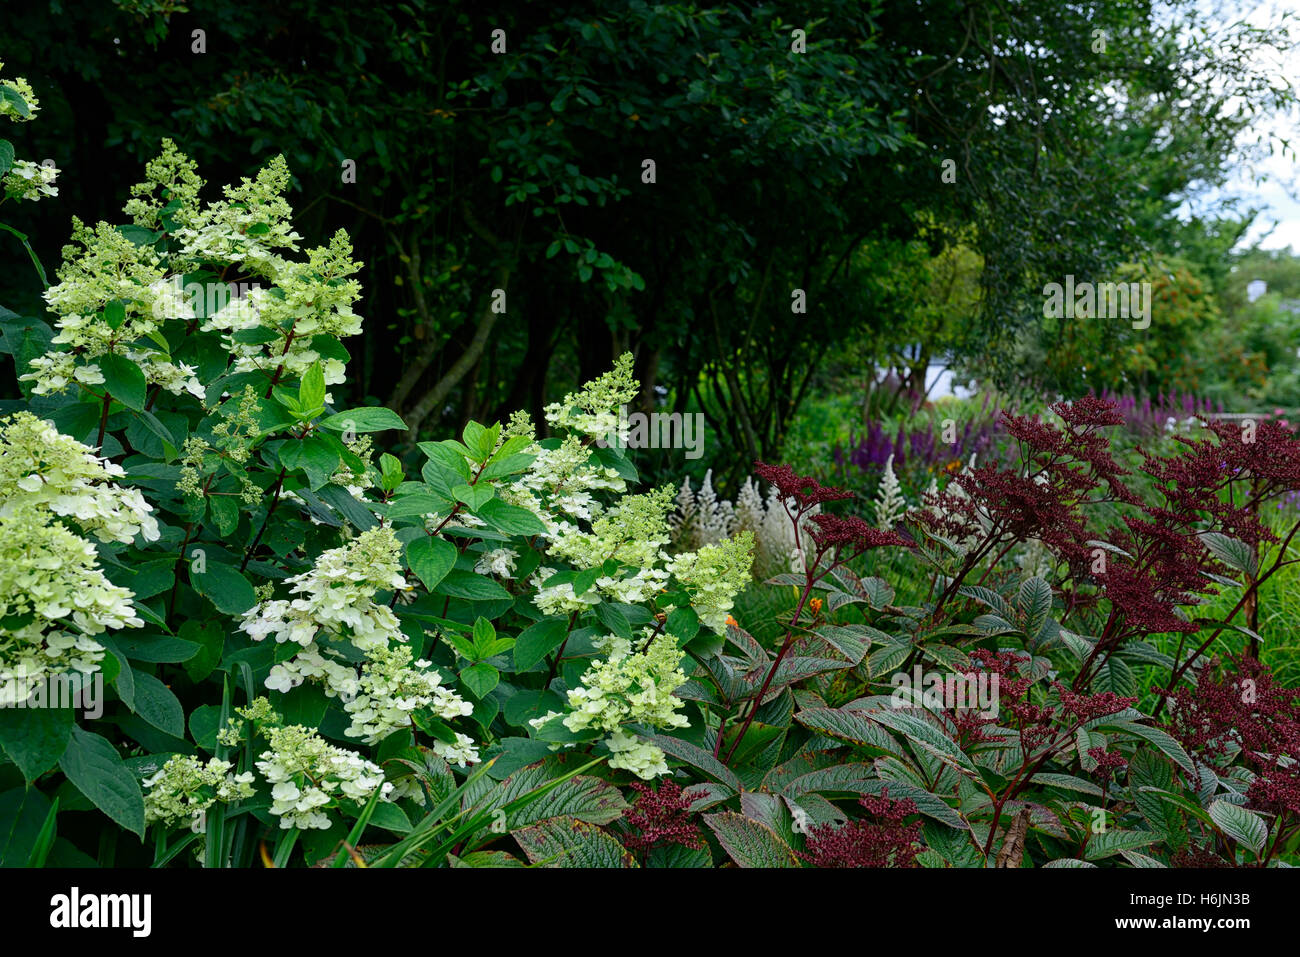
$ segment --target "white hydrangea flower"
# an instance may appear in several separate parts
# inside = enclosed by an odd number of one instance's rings
[[[503,547],[486,551],[480,558],[475,566],[475,573],[483,575],[491,574],[507,580],[513,576],[518,555],[516,551],[510,548]]]
[[[379,590],[409,590],[400,561],[401,547],[390,526],[378,526],[363,532],[345,546],[323,552],[311,570],[286,580],[292,593],[303,596],[288,600],[272,600],[259,603],[244,614],[240,629],[257,641],[272,635],[277,642],[293,641],[306,647],[321,636],[346,639],[363,651],[387,647],[390,641],[405,641],[393,610],[372,600]]]
[[[48,166],[25,160],[14,161],[11,169],[3,178],[3,191],[5,195],[16,200],[39,201],[42,196],[58,196],[58,188],[54,185],[60,171],[54,166]]]
[[[193,755],[174,755],[153,775],[143,781],[146,825],[159,822],[169,826],[185,821],[195,831],[201,833],[205,830],[205,811],[217,802],[228,803],[253,796],[253,772],[233,774],[231,762],[213,757],[205,765]]]
[[[467,735],[457,732],[455,745],[434,739],[432,746],[433,751],[449,763],[463,768],[469,765],[479,763],[481,759],[476,745]]]
[[[272,786],[272,802],[270,812],[280,818],[280,828],[327,829],[331,822],[323,810],[334,805],[340,797],[364,804],[378,789],[381,800],[392,801],[393,785],[384,781],[383,770],[355,753],[328,744],[316,732],[299,725],[270,729],[269,747],[255,764]]]
[[[464,700],[453,690],[442,686],[442,677],[427,660],[411,661],[411,650],[405,646],[373,651],[363,667],[356,696],[344,705],[352,720],[345,732],[349,737],[358,737],[373,746],[397,728],[410,726],[412,713],[428,708],[439,717],[448,720],[473,714],[473,706]]]
[[[608,763],[609,767],[628,770],[644,780],[649,780],[669,773],[664,752],[660,748],[633,735],[618,731],[604,739],[604,743],[612,753]]]
[[[718,634],[725,634],[728,615],[734,604],[734,597],[749,583],[753,556],[753,535],[748,532],[741,532],[736,537],[717,544],[704,545],[698,551],[679,554],[668,561],[668,569],[672,575],[691,596],[692,607],[703,625]]]
[[[672,636],[664,635],[651,643],[647,651],[612,655],[605,661],[597,661],[583,674],[580,687],[568,691],[569,713],[563,717],[564,726],[575,733],[592,728],[613,733],[627,723],[642,723],[661,728],[686,727],[689,719],[676,711],[685,704],[672,693],[687,679],[679,667],[684,654]],[[643,637],[648,639],[654,630],[646,628]]]
[[[96,535],[101,541],[132,542],[138,534],[153,541],[160,537],[157,523],[138,490],[119,487],[110,480],[121,476],[123,471],[28,412],[21,412],[0,420],[0,622],[0,690],[0,706],[16,704],[46,675],[72,671],[88,676],[97,671],[106,651],[93,637],[111,629],[142,627],[145,622],[135,614],[131,590],[112,584],[100,569],[94,544],[75,533],[70,525]]]

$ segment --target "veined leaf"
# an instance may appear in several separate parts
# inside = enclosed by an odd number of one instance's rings
[[[725,811],[714,814],[703,815],[705,822],[714,833],[725,851],[738,866],[744,868],[795,868],[800,866],[793,850],[769,827],[733,811]]]

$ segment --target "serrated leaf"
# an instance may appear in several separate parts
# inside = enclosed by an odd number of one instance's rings
[[[1103,833],[1090,835],[1085,852],[1085,858],[1090,861],[1100,860],[1126,850],[1132,850],[1156,843],[1162,838],[1153,832],[1110,830]]]
[[[1259,854],[1268,836],[1268,827],[1259,815],[1239,805],[1220,799],[1210,804],[1208,811],[1209,816],[1224,834],[1236,842],[1250,848],[1254,853]]]
[[[1258,576],[1258,556],[1246,543],[1222,533],[1212,531],[1199,533],[1201,540],[1215,557],[1230,568],[1248,575],[1252,580]]]
[[[741,790],[741,783],[733,771],[708,752],[687,741],[665,735],[645,735],[645,739],[656,745],[670,757],[683,761],[700,771],[706,776],[736,791]]]
[[[574,868],[629,868],[637,866],[634,856],[621,845],[613,836],[594,825],[569,817],[556,817],[533,826],[513,832],[512,836],[524,851],[532,863],[547,867]]]
[[[795,868],[800,866],[793,850],[769,827],[733,811],[725,811],[703,816],[704,821],[713,832],[726,853],[740,868]]]
[[[825,708],[804,709],[794,716],[795,721],[807,728],[854,745],[874,748],[885,753],[902,754],[904,749],[876,723],[868,720],[864,712]]]
[[[904,735],[912,742],[945,763],[964,773],[979,775],[971,760],[955,742],[925,720],[900,711],[880,710],[865,713],[873,720]]]

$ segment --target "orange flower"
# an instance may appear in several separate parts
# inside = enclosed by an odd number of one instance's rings
[[[726,619],[726,625],[734,627],[739,627],[738,623],[733,616],[728,615]]]
[[[816,616],[820,614],[823,604],[823,599],[819,598],[814,598],[809,602],[814,616]]]

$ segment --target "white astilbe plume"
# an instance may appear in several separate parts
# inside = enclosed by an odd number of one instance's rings
[[[729,537],[736,527],[736,511],[730,501],[719,499],[712,485],[712,472],[710,468],[706,473],[698,494],[693,491],[689,478],[685,479],[676,499],[677,507],[669,519],[674,542],[679,548],[694,550],[704,545],[715,544]]]
[[[904,516],[908,510],[906,502],[901,492],[901,486],[892,465],[894,455],[892,453],[887,459],[875,502],[875,515],[877,528],[891,530],[893,524]]]
[[[717,544],[741,532],[752,532],[755,541],[754,575],[763,578],[792,569],[802,573],[803,561],[797,546],[794,526],[775,489],[770,487],[765,501],[758,483],[751,477],[746,478],[734,503],[718,498],[712,486],[712,470],[706,473],[698,493],[693,489],[688,478],[684,480],[676,500],[676,510],[669,518],[674,544],[679,550],[694,550],[706,545]],[[815,506],[801,524],[800,539],[808,535],[808,518],[821,510]]]
[[[676,498],[676,509],[667,517],[674,544],[684,548],[694,548],[694,543],[689,540],[697,509],[695,496],[689,477],[685,477]]]

